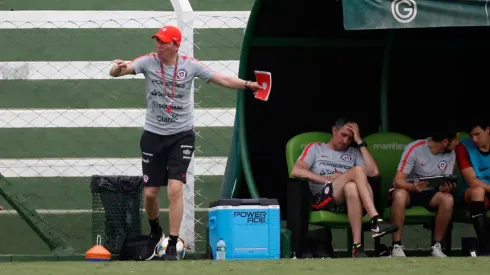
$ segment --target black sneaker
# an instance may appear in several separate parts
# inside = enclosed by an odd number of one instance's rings
[[[392,233],[397,231],[399,228],[397,225],[388,223],[379,218],[376,219],[371,221],[371,229],[372,237],[375,238],[380,237],[386,234]]]
[[[366,253],[365,253],[362,245],[360,244],[356,245],[355,244],[352,248],[352,257],[356,258],[367,257],[368,257]]]
[[[141,256],[141,259],[144,260],[152,260],[153,258],[158,256],[157,251],[157,246],[159,243],[163,235],[163,233],[158,234],[154,234],[152,233],[149,237],[146,245],[145,254]]]
[[[178,260],[177,255],[176,246],[167,246],[164,257],[165,262],[166,261],[176,261]]]

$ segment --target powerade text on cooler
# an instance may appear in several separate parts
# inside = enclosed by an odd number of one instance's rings
[[[270,199],[262,198],[260,199],[222,199],[211,203],[209,209],[208,221],[209,227],[209,250],[214,259],[222,258],[223,253],[226,260],[275,259],[280,258],[280,209],[277,199]],[[222,244],[225,244],[225,250],[222,254]]]

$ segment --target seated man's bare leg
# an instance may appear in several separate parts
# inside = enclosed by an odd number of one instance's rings
[[[435,219],[434,237],[432,247],[432,255],[439,257],[446,257],[440,248],[440,244],[452,217],[454,201],[452,194],[443,192],[437,192],[431,200],[429,204],[430,207],[437,208],[437,213]]]
[[[437,192],[432,199],[429,204],[430,207],[437,208],[437,212],[435,220],[434,237],[434,241],[441,242],[444,235],[447,227],[451,219],[453,211],[454,200],[451,194],[452,193]]]
[[[368,214],[372,218],[379,215],[374,205],[372,191],[368,181],[363,167],[359,166],[355,166],[343,174],[339,176],[334,180],[332,184],[333,188],[333,197],[336,202],[339,200],[344,200],[343,191],[345,185],[349,182],[354,182],[356,185],[359,192],[360,199],[364,208],[365,208]]]
[[[409,205],[410,199],[410,195],[408,191],[404,189],[395,189],[392,195],[391,218],[391,222],[399,226],[399,230],[393,233],[392,238],[392,242],[400,242],[402,238],[402,231],[403,225],[405,220],[406,206]]]
[[[344,188],[347,183],[355,183],[360,198],[356,198],[366,210],[371,219],[371,231],[373,239],[398,230],[398,226],[386,223],[382,219],[378,214],[374,205],[372,192],[363,167],[355,166],[347,171],[347,172],[337,177],[332,183],[334,202],[338,205],[345,201],[345,193]],[[362,225],[362,216],[358,220]],[[354,198],[350,199],[354,201]]]
[[[370,197],[374,199],[373,191],[371,186],[368,181],[368,188],[370,195]]]
[[[362,222],[363,210],[357,186],[354,182],[348,182],[341,188],[337,187],[339,192],[336,195],[337,199],[334,199],[337,205],[346,204],[347,208],[347,213],[351,227],[353,238],[352,257],[367,257],[365,254],[361,244],[362,240]],[[334,191],[335,193],[335,186]]]
[[[395,224],[400,228],[395,232],[393,232],[392,237],[392,257],[404,257],[406,256],[403,250],[403,247],[401,243],[402,237],[402,229],[404,224],[406,213],[406,208],[410,201],[410,195],[408,191],[404,189],[400,189],[396,188],[398,189],[393,190],[392,196],[391,215],[391,223]]]
[[[349,220],[352,229],[353,239],[353,244],[361,244],[362,224],[362,219],[363,213],[362,205],[360,199],[358,190],[356,184],[353,182],[347,182],[344,187],[344,194],[346,202]]]

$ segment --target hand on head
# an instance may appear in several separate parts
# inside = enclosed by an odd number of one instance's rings
[[[350,123],[345,124],[345,127],[353,132],[354,137],[354,141],[358,142],[356,143],[362,142],[359,129],[358,124],[353,122],[348,122]]]

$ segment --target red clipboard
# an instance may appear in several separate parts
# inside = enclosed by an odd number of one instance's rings
[[[270,72],[262,71],[254,71],[257,83],[262,86],[262,89],[257,90],[255,94],[255,98],[264,101],[268,101],[271,91],[272,80]]]

